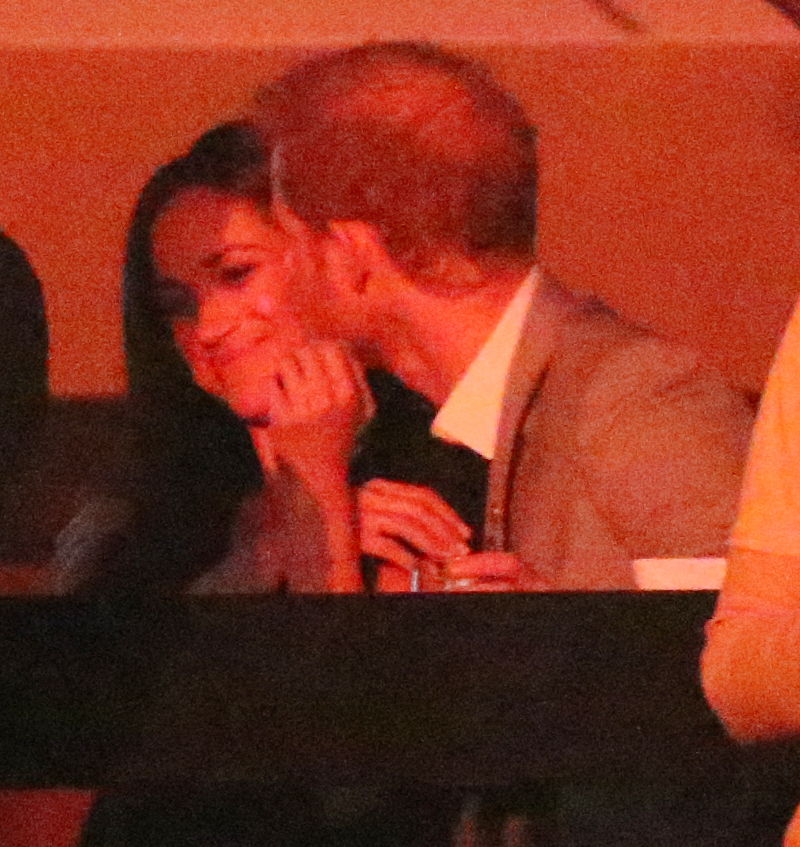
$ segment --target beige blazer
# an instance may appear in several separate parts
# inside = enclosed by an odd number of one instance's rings
[[[743,394],[732,389],[695,351],[630,324],[594,300],[582,299],[547,281],[532,305],[509,377],[495,458],[491,463],[484,549],[512,551],[521,557],[525,566],[524,590],[607,590],[635,588],[632,562],[637,558],[723,556],[735,513],[754,412]]]

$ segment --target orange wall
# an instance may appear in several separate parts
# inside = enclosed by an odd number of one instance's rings
[[[800,178],[800,103],[796,94],[800,57],[793,42],[756,45],[700,43],[687,45],[642,42],[637,45],[551,43],[540,47],[505,45],[474,48],[520,96],[540,128],[541,184],[540,246],[543,259],[566,283],[599,293],[633,317],[705,347],[743,384],[758,388],[800,284],[798,193]],[[183,50],[24,49],[0,51],[0,224],[26,248],[43,281],[52,336],[51,381],[56,393],[90,395],[124,391],[118,297],[125,226],[136,196],[154,166],[180,152],[205,128],[240,111],[255,86],[297,55],[297,48]]]
[[[77,0],[4,0],[0,7],[0,45],[78,47],[90,46],[117,47],[213,46],[246,47],[348,43],[370,39],[427,39],[463,42],[537,44],[550,40],[589,41],[621,41],[631,37],[670,39],[744,38],[752,40],[797,38],[790,21],[765,0],[620,0],[614,4],[637,23],[633,30],[618,26],[595,0],[457,0],[392,0],[247,0]]]

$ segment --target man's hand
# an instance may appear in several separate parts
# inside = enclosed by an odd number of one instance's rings
[[[381,592],[407,592],[415,589],[424,592],[467,593],[510,592],[520,590],[521,564],[514,554],[493,551],[473,553],[443,562],[422,558],[416,560],[414,569],[403,569],[392,563],[382,567],[379,576],[378,587]]]
[[[374,478],[359,489],[358,496],[359,526],[362,552],[381,558],[395,567],[408,572],[414,569],[420,557],[442,562],[469,553],[468,540],[472,531],[451,507],[434,491],[426,487]]]
[[[452,592],[506,592],[518,590],[521,573],[521,563],[514,554],[496,551],[474,553],[446,562],[441,572],[445,582],[445,590]]]

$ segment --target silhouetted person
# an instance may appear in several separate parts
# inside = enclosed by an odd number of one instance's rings
[[[0,487],[4,487],[33,445],[43,417],[48,390],[48,330],[41,285],[23,250],[7,235],[0,230]],[[0,511],[0,551],[7,542],[7,529]]]

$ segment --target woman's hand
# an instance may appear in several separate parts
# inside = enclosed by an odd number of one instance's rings
[[[383,560],[378,579],[378,589],[384,592],[406,592],[411,590],[461,592],[470,591],[494,592],[518,590],[521,573],[520,561],[513,554],[498,552],[472,553],[467,544],[472,532],[452,508],[434,491],[425,487],[375,478],[364,485],[358,493],[360,539],[362,552],[375,556]]]
[[[339,484],[345,480],[358,429],[374,414],[374,403],[361,366],[343,345],[328,341],[319,341],[296,348],[281,359],[268,378],[259,385],[264,407],[270,410],[268,419],[250,422],[250,431],[265,470],[274,469],[278,460],[293,468],[314,492],[332,483]]]
[[[250,432],[263,467],[267,473],[274,472],[281,463],[291,468],[318,505],[326,532],[330,563],[327,581],[328,590],[335,592],[353,592],[361,589],[355,496],[348,484],[348,467],[358,429],[374,414],[374,403],[361,366],[342,345],[329,342],[317,342],[299,347],[281,359],[269,379],[262,383],[264,405],[270,416],[260,422],[251,421]]]

